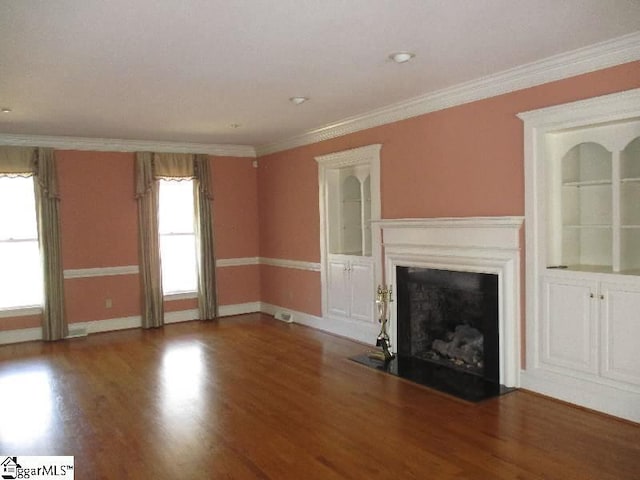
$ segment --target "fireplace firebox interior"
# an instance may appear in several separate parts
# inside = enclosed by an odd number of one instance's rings
[[[451,271],[410,267],[397,267],[397,354],[429,361],[460,371],[479,376],[490,381],[499,382],[498,280],[497,275],[480,273]]]

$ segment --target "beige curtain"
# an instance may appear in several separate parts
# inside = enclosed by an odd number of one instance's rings
[[[34,161],[35,149],[32,148],[4,146],[0,148],[0,175],[17,176],[32,176],[34,171]]]
[[[166,178],[178,180],[183,179],[190,179],[194,177],[194,168],[193,155],[189,154],[155,153],[153,156],[153,172],[154,178]]]
[[[142,305],[142,328],[161,327],[164,323],[164,311],[158,229],[158,194],[157,183],[154,177],[154,167],[153,154],[148,152],[141,152],[136,154],[136,196],[138,207],[139,250]]]
[[[61,339],[68,335],[64,299],[64,284],[61,251],[61,242],[59,208],[59,195],[56,166],[53,149],[38,148],[36,153],[34,166],[36,199],[36,204],[40,250],[43,267],[44,289],[43,324],[43,339],[48,341]]]
[[[198,295],[199,317],[203,320],[214,319],[217,315],[216,276],[215,267],[214,241],[212,219],[212,210],[211,206],[212,198],[209,171],[209,160],[207,155],[196,155],[194,161],[194,171],[196,180],[194,184],[195,218],[195,229],[198,275]]]

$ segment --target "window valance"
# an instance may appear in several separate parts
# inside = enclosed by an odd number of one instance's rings
[[[0,176],[20,176],[25,177],[32,176],[34,172],[36,148],[31,148],[8,146],[2,146],[0,149]]]

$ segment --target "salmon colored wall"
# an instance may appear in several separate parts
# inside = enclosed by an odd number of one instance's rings
[[[138,265],[137,205],[134,195],[134,153],[77,151],[60,150],[55,152],[57,163],[61,199],[60,206],[63,268],[67,270]],[[255,257],[259,255],[257,204],[257,173],[250,158],[222,157],[211,156],[211,181],[214,192],[213,211],[217,258]],[[141,315],[139,275],[82,277],[65,279],[65,302],[69,323],[111,319]],[[258,266],[229,266],[217,270],[221,305],[259,301],[260,291]],[[0,331],[40,326],[39,316],[0,318]],[[165,311],[169,312],[197,308],[197,299],[165,301]],[[105,307],[106,299],[112,299],[112,308]]]
[[[138,265],[137,234],[137,208],[134,190],[134,153],[70,151],[56,151],[56,156],[61,197],[60,214],[62,227],[63,269],[70,269]]]
[[[214,227],[216,247],[216,257],[220,259],[258,256],[259,247],[258,230],[257,181],[257,170],[252,166],[253,158],[221,157],[214,157],[211,168],[212,174],[212,185],[214,193]]]
[[[218,268],[216,274],[218,297],[220,305],[230,305],[253,302],[260,300],[260,274],[259,265],[248,265],[244,266]]]
[[[264,156],[259,159],[258,188],[261,256],[319,262],[320,258],[317,165],[313,157],[375,143],[381,143],[381,184],[382,218],[524,215],[524,192],[523,125],[515,113],[640,87],[640,61],[627,64],[455,107],[305,146]],[[295,287],[296,277],[292,270],[262,270],[262,298],[267,297],[267,291],[287,291]],[[318,279],[310,304],[319,305],[321,293]],[[280,295],[283,307],[294,308],[292,301]],[[302,311],[312,314],[310,306]]]
[[[315,145],[300,149],[288,151],[261,158],[259,162],[258,175],[258,197],[260,229],[260,253],[262,257],[289,259],[316,262],[320,259],[319,238],[320,240],[318,205],[318,168],[313,158]]]
[[[319,295],[321,286],[319,273],[311,271],[284,268],[267,265],[260,265],[261,277],[261,301],[278,306],[285,306],[294,310],[308,313],[312,315],[321,316],[321,299]]]
[[[173,312],[187,310],[198,309],[198,303],[197,299],[193,298],[191,299],[186,299],[166,301],[164,303],[164,309],[165,313],[169,312]]]
[[[118,275],[112,276],[66,279],[64,284],[67,319],[69,323],[81,322],[125,317],[139,315],[141,310],[139,279],[138,275]],[[111,299],[113,307],[107,308],[105,304],[106,299]]]
[[[36,315],[37,316],[33,316],[29,316],[15,317],[4,318],[0,318],[0,332],[4,331],[20,329],[33,328],[41,326],[41,317]]]

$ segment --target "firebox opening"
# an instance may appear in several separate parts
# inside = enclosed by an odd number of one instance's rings
[[[396,267],[397,291],[397,352],[399,356],[423,360],[461,372],[467,373],[499,384],[498,276],[494,274],[442,270],[412,267]]]

